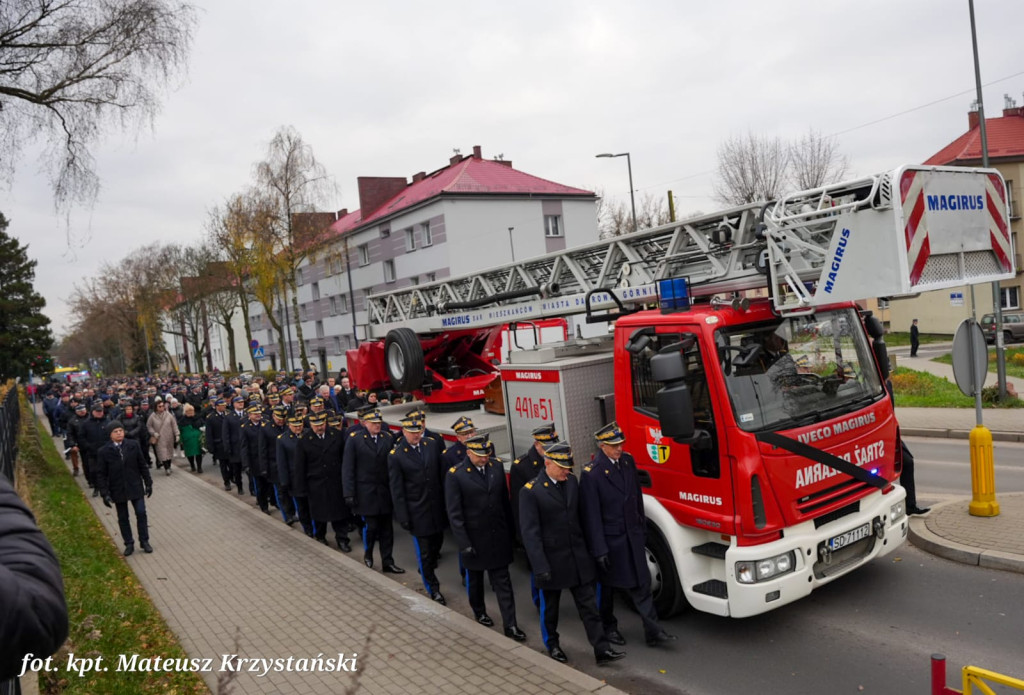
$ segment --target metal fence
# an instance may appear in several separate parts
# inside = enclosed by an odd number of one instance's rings
[[[17,388],[12,384],[0,405],[0,474],[9,481],[14,482],[14,472],[17,453],[17,439],[20,422],[20,412]]]

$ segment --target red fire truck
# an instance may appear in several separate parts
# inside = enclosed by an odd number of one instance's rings
[[[611,418],[618,421],[640,470],[648,528],[648,555],[658,613],[669,616],[686,605],[714,614],[737,617],[756,615],[786,604],[900,546],[907,536],[898,426],[885,382],[889,367],[880,323],[853,302],[1009,278],[1014,274],[1005,182],[995,170],[905,166],[891,172],[794,194],[774,202],[743,206],[460,277],[370,297],[370,341],[347,355],[356,383],[415,392],[435,411],[477,408],[490,383],[500,378],[506,414],[492,435],[500,452],[525,453],[533,427],[552,420],[583,462],[594,449],[592,433]],[[508,325],[571,316],[606,329],[596,336],[512,351],[502,363],[500,333]]]

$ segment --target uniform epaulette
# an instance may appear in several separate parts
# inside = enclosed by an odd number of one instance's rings
[[[277,439],[279,439],[283,437],[284,436],[283,434],[279,434],[277,437]]]
[[[467,472],[471,472],[472,468],[471,467],[467,467],[466,470]]]
[[[589,464],[585,466],[584,465],[583,471],[586,472],[590,472],[593,468],[593,464]]]
[[[454,466],[449,469],[449,473],[455,473],[456,471],[456,467]]]
[[[357,435],[358,433],[358,431],[355,431],[350,434],[350,437],[353,437]]]
[[[524,485],[524,488],[528,490],[532,489],[534,482],[535,481],[530,481]]]
[[[389,452],[390,455],[392,455],[396,453],[396,451],[393,447]]]

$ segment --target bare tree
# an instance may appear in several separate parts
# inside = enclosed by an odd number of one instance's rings
[[[775,199],[782,193],[788,177],[789,149],[780,139],[756,135],[752,132],[742,136],[731,137],[719,146],[717,154],[718,162],[713,188],[715,197],[721,202],[731,205],[739,205],[757,201]]]
[[[789,146],[789,155],[792,184],[799,190],[816,188],[826,184],[842,180],[849,168],[849,159],[840,152],[835,138],[824,136],[812,128]]]
[[[597,211],[599,232],[602,238],[621,235],[634,231],[630,204],[624,200],[610,201],[604,198],[602,192],[598,192],[598,204]],[[636,215],[638,229],[645,229],[670,222],[666,197],[655,196],[649,193],[644,193],[638,200]]]
[[[48,144],[42,159],[49,169],[56,203],[94,200],[99,188],[91,148],[108,125],[125,129],[153,120],[161,105],[158,95],[186,66],[196,17],[193,6],[179,0],[5,0],[0,3],[0,157],[6,178],[13,176],[16,159],[26,144],[42,137]]]
[[[269,144],[266,158],[255,165],[255,176],[258,188],[274,202],[276,209],[275,229],[277,233],[285,285],[290,291],[301,363],[304,369],[309,363],[302,328],[297,293],[297,274],[300,264],[316,250],[325,228],[316,223],[316,216],[302,213],[313,213],[335,192],[335,187],[322,164],[315,157],[312,149],[292,126],[281,127]]]

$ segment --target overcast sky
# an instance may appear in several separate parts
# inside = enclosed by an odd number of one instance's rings
[[[35,160],[20,161],[12,187],[0,192],[0,208],[38,263],[37,284],[59,336],[67,322],[66,300],[77,279],[95,274],[103,261],[120,259],[131,249],[155,241],[193,241],[201,237],[207,210],[250,183],[252,166],[277,128],[288,123],[298,129],[338,184],[339,197],[328,209],[358,208],[357,175],[406,176],[443,167],[457,147],[465,155],[478,144],[487,158],[502,153],[517,169],[561,183],[628,197],[625,160],[594,159],[596,152],[631,152],[637,194],[675,192],[680,212],[716,210],[711,194],[716,147],[723,139],[749,131],[794,138],[810,128],[836,136],[856,175],[873,173],[925,159],[964,132],[975,87],[967,0],[634,0],[556,0],[404,2],[196,0],[201,12],[189,72],[181,87],[168,94],[154,129],[135,137],[112,133],[96,151],[102,190],[94,207],[72,211],[70,248],[64,216],[55,213],[50,192]],[[1004,92],[1024,104],[1024,0],[975,0],[986,115],[1001,116]]]

